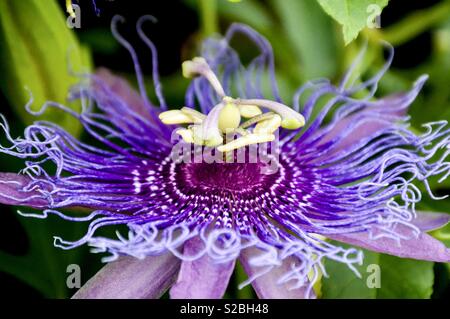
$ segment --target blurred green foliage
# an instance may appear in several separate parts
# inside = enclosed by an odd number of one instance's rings
[[[39,110],[46,101],[52,101],[67,104],[67,96],[69,87],[80,80],[69,73],[69,61],[74,72],[89,71],[90,59],[87,48],[81,46],[75,35],[66,25],[66,18],[55,1],[28,0],[24,1],[2,0],[0,4],[0,50],[2,62],[0,72],[2,90],[15,111],[29,124],[34,120],[33,116],[27,113],[24,106],[30,99],[30,91],[33,97],[33,111]],[[70,132],[78,134],[81,126],[69,116],[60,112],[47,112],[43,118],[56,121]],[[80,105],[70,105],[75,109]]]
[[[430,298],[433,291],[434,275],[432,262],[404,259],[393,256],[372,252],[367,250],[363,250],[364,256],[364,264],[356,267],[361,277],[357,277],[356,274],[345,265],[336,261],[326,260],[325,267],[328,273],[329,277],[322,279],[322,297],[330,299],[388,299],[397,298],[420,299]],[[335,244],[345,247],[350,247],[336,242]],[[377,278],[377,272],[379,272],[379,277]]]
[[[46,101],[54,101],[68,106],[78,111],[81,106],[77,103],[67,103],[68,89],[80,80],[71,72],[89,72],[91,68],[91,60],[89,50],[80,44],[74,32],[66,26],[66,18],[56,1],[25,0],[27,1],[0,0],[0,87],[10,106],[20,119],[12,125],[14,131],[21,123],[30,124],[37,119],[26,111],[25,106],[30,100],[30,93],[34,101],[31,110],[38,111]],[[74,239],[83,235],[83,227],[74,223],[65,223],[53,217],[44,221],[25,218],[18,218],[28,238],[29,247],[27,254],[19,256],[0,251],[0,271],[14,276],[26,283],[47,297],[57,297],[61,298],[70,296],[66,284],[66,266],[72,263],[80,263],[81,257],[86,256],[87,248],[64,252],[52,246],[52,235],[56,232]],[[82,125],[71,116],[60,111],[50,110],[38,118],[52,121],[62,126],[75,135],[80,135]],[[17,171],[13,158],[2,156],[2,171]],[[3,113],[6,106],[1,105]],[[25,211],[30,209],[20,208]]]

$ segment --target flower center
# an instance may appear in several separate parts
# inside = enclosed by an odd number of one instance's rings
[[[242,195],[246,198],[252,198],[257,194],[267,191],[271,186],[275,184],[280,177],[280,170],[274,171],[269,174],[267,172],[270,164],[259,162],[257,163],[184,163],[174,164],[174,174],[177,187],[183,194],[195,193],[199,195],[203,193],[206,196],[215,194],[224,196],[227,192],[230,196],[239,195],[239,197],[234,197],[234,200],[242,199]]]

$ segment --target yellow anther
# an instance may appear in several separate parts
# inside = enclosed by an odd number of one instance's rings
[[[193,135],[193,143],[199,145],[203,145],[204,143],[204,141],[202,137],[202,129],[201,125],[193,125],[189,127]]]
[[[194,77],[196,74],[196,72],[194,70],[194,63],[191,61],[186,61],[182,63],[182,73],[183,77],[188,78]]]
[[[248,118],[252,118],[256,116],[261,115],[262,113],[261,109],[257,106],[255,105],[239,105],[239,110],[242,117]]]
[[[182,73],[184,77],[189,78],[197,76],[200,74],[202,70],[206,68],[209,69],[209,68],[205,59],[201,57],[196,57],[191,60],[185,61],[182,64]]]
[[[186,129],[180,129],[176,131],[177,134],[181,136],[183,140],[187,143],[194,143],[194,138],[192,130]]]
[[[256,105],[260,107],[266,108],[278,114],[282,117],[282,121],[281,126],[284,128],[293,130],[301,127],[305,125],[305,121],[304,116],[299,113],[285,105],[279,102],[262,99],[239,99],[232,101],[236,104],[241,105]]]
[[[274,141],[275,137],[273,134],[248,134],[232,141],[224,145],[219,146],[217,149],[221,152],[228,152],[248,145],[262,143]]]
[[[226,132],[238,128],[241,120],[240,112],[238,107],[234,104],[230,103],[227,103],[221,110],[220,112],[218,125],[220,130],[223,132]]]
[[[191,129],[193,133],[193,139],[195,144],[201,145],[205,145],[210,147],[214,147],[222,144],[223,142],[223,138],[221,132],[220,133],[218,129],[213,129],[209,131],[208,131],[206,135],[204,135],[203,128],[201,125],[196,125],[191,127]]]
[[[187,114],[179,110],[168,110],[170,111],[166,111],[159,114],[159,117],[162,122],[167,125],[180,124],[186,124],[193,123],[195,122],[193,118]]]
[[[222,144],[223,142],[223,138],[221,134],[211,134],[206,141],[205,139],[203,144],[209,147],[215,147]]]
[[[267,119],[256,124],[255,129],[254,127],[253,133],[258,134],[267,134],[274,133],[280,126],[282,122],[281,118],[278,114],[274,114],[271,118]]]
[[[269,119],[271,119],[275,113],[271,112],[267,112],[262,114],[261,114],[250,119],[246,121],[240,125],[240,128],[246,129],[255,124],[262,121]]]
[[[281,125],[282,127],[287,129],[294,130],[304,126],[305,124],[304,117],[303,119],[297,116],[296,118],[292,117],[288,118],[284,118],[281,123]]]
[[[186,114],[192,118],[194,123],[196,124],[200,124],[206,117],[204,114],[194,109],[188,107],[185,107],[181,108],[181,111]]]

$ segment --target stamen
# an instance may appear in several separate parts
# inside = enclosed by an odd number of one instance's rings
[[[204,145],[205,143],[205,142],[202,135],[202,126],[200,125],[193,125],[189,126],[189,129],[192,133],[194,144],[200,145]]]
[[[237,129],[227,131],[226,134],[238,134],[242,136],[244,136],[250,134],[248,131],[240,127],[236,128]]]
[[[194,123],[201,123],[206,119],[206,115],[194,109],[187,107],[183,107],[181,110],[181,111],[189,116],[194,119]]]
[[[180,129],[176,131],[177,135],[178,133],[186,143],[194,143],[194,136],[192,130],[188,129]]]
[[[248,120],[242,124],[241,124],[239,128],[244,129],[245,129],[259,122],[270,119],[275,113],[271,112],[268,112],[252,118],[249,120]]]
[[[201,120],[199,123],[197,118],[192,117],[188,114],[180,110],[168,110],[170,111],[166,111],[159,114],[159,117],[162,122],[167,125],[182,124],[201,123]]]
[[[262,113],[261,109],[257,106],[255,105],[239,105],[239,110],[242,117],[248,118],[252,118],[256,116],[261,115]]]
[[[275,138],[276,137],[272,134],[248,134],[232,141],[224,145],[219,146],[217,149],[221,152],[229,152],[231,151],[248,145],[268,142],[272,142]]]
[[[211,69],[207,62],[204,58],[200,57],[196,57],[189,61],[182,62],[182,72],[184,77],[189,78],[201,75],[205,77],[209,82],[218,95],[222,98],[226,96],[223,88],[219,80],[215,74]]]
[[[270,118],[266,120],[262,121],[257,124],[256,125],[253,131],[253,133],[258,134],[267,134],[274,133],[280,126],[282,122],[281,118],[277,113]]]
[[[238,105],[254,105],[266,108],[271,110],[279,114],[282,118],[281,127],[294,130],[304,126],[305,120],[303,116],[295,111],[291,108],[285,105],[278,102],[268,100],[260,99],[237,99],[232,101]]]

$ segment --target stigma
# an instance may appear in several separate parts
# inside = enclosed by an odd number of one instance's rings
[[[270,142],[275,139],[274,133],[281,127],[285,129],[295,130],[305,126],[305,120],[303,116],[288,106],[276,101],[261,99],[244,99],[227,96],[218,78],[204,58],[198,57],[182,63],[183,76],[190,78],[200,76],[205,77],[221,101],[211,109],[207,115],[188,107],[183,107],[177,110],[172,110],[160,113],[159,118],[165,125],[186,125],[187,127],[178,129],[176,133],[187,143],[216,147],[221,152],[229,152],[249,145]],[[230,142],[228,136],[233,136]]]

